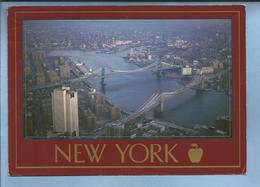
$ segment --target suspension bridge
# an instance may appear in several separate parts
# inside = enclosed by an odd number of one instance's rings
[[[205,81],[210,81],[208,80],[213,79],[219,75],[227,72],[228,71],[224,70],[217,73],[217,74],[205,76],[206,75],[198,75],[195,77],[194,77],[192,81],[184,86],[183,86],[176,90],[171,92],[154,93],[139,107],[136,111],[120,121],[123,123],[125,123],[134,119],[140,116],[158,106],[159,106],[160,112],[163,112],[164,110],[164,102],[177,96],[193,88],[198,85],[199,85],[203,86]],[[230,68],[228,68],[228,70],[229,72]]]
[[[89,72],[84,72],[84,76],[80,76],[73,68],[72,71],[77,77],[75,78],[67,79],[56,83],[48,84],[41,86],[37,86],[33,87],[33,90],[40,89],[45,89],[62,85],[62,84],[73,83],[86,80],[90,78],[101,78],[101,84],[105,85],[105,78],[112,76],[116,74],[129,74],[142,72],[147,71],[151,71],[156,73],[161,76],[161,72],[165,69],[170,68],[181,68],[181,66],[179,65],[175,65],[164,62],[155,62],[153,63],[148,65],[144,67],[134,69],[130,70],[122,70],[105,67],[96,68],[95,70],[87,71]]]
[[[191,82],[184,86],[174,91],[170,92],[154,93],[147,99],[145,103],[138,108],[135,112],[131,114],[127,117],[121,120],[124,124],[125,123],[132,120],[158,106],[160,106],[160,111],[163,112],[164,108],[164,102],[169,99],[174,98],[174,97],[183,93],[197,85],[201,84],[201,82],[205,80],[205,77],[199,76],[197,77],[195,77]]]
[[[183,86],[176,90],[171,92],[153,93],[135,112],[130,114],[130,115],[120,120],[121,122],[125,123],[134,119],[140,116],[158,106],[159,106],[160,112],[163,112],[164,108],[164,102],[175,97],[175,96],[179,95],[196,86],[196,85],[203,84],[204,81],[213,78],[217,75],[213,76],[209,77],[209,76],[198,75],[194,77],[192,81],[184,86]],[[166,68],[171,68],[175,67],[179,68],[182,66],[177,65],[173,65],[168,63],[162,62],[155,62],[151,64],[144,67],[138,68],[131,70],[122,70],[106,68],[106,70],[104,67],[89,71],[86,75],[82,76],[79,76],[75,70],[72,70],[75,75],[76,73],[78,77],[71,79],[66,80],[66,82],[71,83],[87,80],[87,79],[95,77],[101,77],[101,84],[104,84],[105,77],[116,74],[135,73],[147,71],[152,71],[156,73],[160,74],[163,69]],[[39,87],[36,89],[55,87],[64,83],[60,82]]]

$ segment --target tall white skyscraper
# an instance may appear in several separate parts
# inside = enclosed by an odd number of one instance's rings
[[[54,128],[56,132],[67,132],[71,135],[74,135],[79,136],[78,114],[78,96],[76,91],[72,91],[69,87],[63,87],[61,88],[55,89],[52,94],[52,106],[53,122]]]

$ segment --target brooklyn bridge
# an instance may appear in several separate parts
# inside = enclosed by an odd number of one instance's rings
[[[76,78],[68,79],[62,82],[51,84],[46,85],[39,87],[34,87],[33,89],[38,91],[48,89],[53,89],[53,87],[57,87],[66,84],[72,84],[76,82],[83,81],[87,81],[90,88],[94,88],[87,79],[92,78],[101,78],[100,84],[104,86],[105,84],[105,79],[111,76],[119,74],[133,74],[146,71],[150,71],[154,72],[157,76],[161,76],[162,70],[170,68],[182,68],[178,65],[174,65],[163,62],[155,62],[151,64],[144,67],[137,68],[132,70],[125,70],[113,69],[102,67],[93,70],[88,68],[88,72],[81,76],[73,67],[72,70],[73,74],[76,75]],[[126,117],[120,120],[121,122],[125,123],[132,120],[157,107],[159,107],[159,111],[163,113],[164,107],[164,103],[169,99],[171,99],[178,95],[179,95],[194,87],[199,85],[203,87],[205,81],[213,78],[217,75],[211,75],[209,76],[197,74],[192,76],[192,80],[188,83],[172,91],[157,93],[153,93],[137,110]],[[108,86],[110,85],[105,85]]]

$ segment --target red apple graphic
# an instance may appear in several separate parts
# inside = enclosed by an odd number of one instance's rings
[[[189,158],[192,163],[198,163],[200,162],[203,155],[203,149],[201,148],[196,144],[191,144],[191,148],[189,149],[188,154]]]

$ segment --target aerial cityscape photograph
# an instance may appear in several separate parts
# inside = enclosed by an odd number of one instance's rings
[[[99,20],[23,20],[23,129],[25,138],[40,139],[157,139],[202,138],[230,138],[232,133],[232,23],[230,19],[117,19]]]

